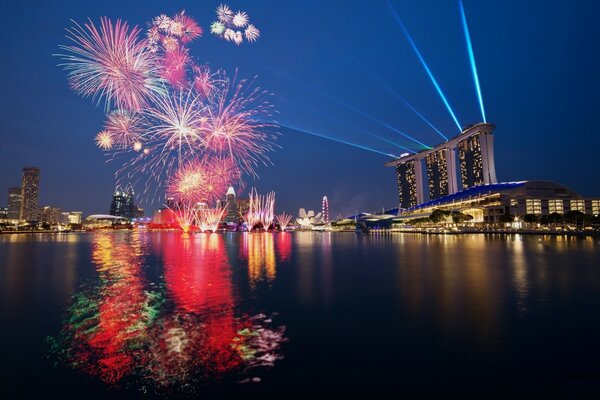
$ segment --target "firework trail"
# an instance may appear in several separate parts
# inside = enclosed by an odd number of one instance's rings
[[[223,70],[212,71],[207,66],[198,64],[190,55],[188,44],[202,35],[203,29],[183,11],[171,17],[162,14],[152,20],[144,37],[140,29],[119,20],[114,23],[103,17],[98,28],[90,21],[82,26],[77,23],[67,32],[72,45],[60,46],[67,54],[58,55],[66,62],[61,66],[68,71],[70,86],[81,95],[105,102],[106,120],[102,131],[95,136],[96,145],[114,161],[119,160],[122,166],[116,171],[117,183],[146,186],[140,191],[145,197],[154,189],[154,195],[164,192],[176,199],[177,209],[173,210],[186,232],[195,222],[195,206],[200,202],[210,204],[223,197],[229,185],[241,185],[244,173],[256,177],[257,166],[270,164],[267,153],[273,150],[276,134],[271,128],[277,125],[272,120],[275,111],[266,98],[271,94],[254,85],[254,81],[238,80],[237,73],[230,79]],[[223,25],[222,33],[237,43],[256,40],[261,33],[250,23],[246,12],[234,12],[222,4],[217,10],[219,23]]]
[[[292,218],[292,215],[288,214],[285,213],[279,214],[276,217],[279,224],[282,232],[285,231],[290,222]]]
[[[69,74],[70,85],[76,92],[86,97],[91,97],[99,102],[104,99],[107,110],[112,106],[135,111],[139,111],[150,103],[155,95],[164,93],[165,89],[160,72],[160,67],[146,40],[138,38],[141,29],[135,27],[130,29],[127,23],[118,19],[114,25],[108,18],[102,18],[99,29],[90,20],[82,26],[74,22],[75,26],[67,30],[67,37],[73,44],[68,46],[64,45],[59,47],[69,54],[58,54],[65,62],[62,66]]]
[[[203,208],[198,211],[198,225],[201,231],[206,232],[216,232],[219,224],[226,210],[226,207],[218,207],[214,208]]]
[[[216,10],[217,20],[210,25],[211,33],[225,40],[239,45],[243,43],[244,39],[249,42],[255,42],[260,36],[260,30],[253,25],[249,23],[249,17],[247,13],[242,11],[233,12],[228,5],[220,4]]]
[[[268,230],[274,219],[274,215],[275,193],[272,191],[265,195],[260,195],[254,187],[249,194],[249,206],[248,211],[244,218],[249,230],[258,229],[263,228],[261,229]]]

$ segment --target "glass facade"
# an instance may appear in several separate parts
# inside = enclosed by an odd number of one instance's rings
[[[548,201],[548,213],[550,214],[554,213],[563,214],[564,212],[564,203],[562,199],[551,199],[549,200]]]
[[[474,135],[459,142],[457,147],[458,149],[461,175],[462,185],[463,189],[483,184],[484,183],[483,168],[483,158],[481,148],[480,135]]]
[[[591,200],[591,202],[592,214],[598,216],[596,215],[600,215],[600,200]]]
[[[400,207],[406,209],[417,205],[417,196],[416,179],[415,162],[411,161],[399,164],[396,166],[399,200]]]
[[[534,214],[538,215],[542,214],[541,199],[526,199],[526,214]]]
[[[429,194],[430,200],[436,199],[449,194],[448,187],[448,176],[446,154],[445,148],[440,150],[432,151],[426,157],[426,162],[428,181]]]
[[[571,211],[579,211],[583,213],[585,213],[585,201],[583,200],[570,200],[570,207]]]
[[[40,169],[36,167],[24,167],[23,171],[21,191],[21,196],[20,219],[26,221],[38,221],[39,217],[39,210],[38,201],[39,189]]]

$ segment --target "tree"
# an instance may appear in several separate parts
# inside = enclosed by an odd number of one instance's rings
[[[536,223],[539,221],[539,217],[535,214],[525,214],[522,219],[524,222],[529,223]]]
[[[473,216],[468,214],[464,214],[464,213],[458,211],[454,211],[453,213],[452,211],[452,219],[455,224],[463,223],[469,221],[473,219]]]
[[[433,211],[429,217],[429,220],[432,222],[437,223],[446,221],[446,218],[452,214],[450,211],[446,211],[438,209],[437,209]]]
[[[563,222],[563,217],[561,214],[557,213],[553,213],[549,215],[548,214],[548,219],[549,223],[554,224],[558,224]]]
[[[499,216],[499,221],[503,223],[510,223],[514,222],[515,218],[515,216],[510,214],[503,214]]]

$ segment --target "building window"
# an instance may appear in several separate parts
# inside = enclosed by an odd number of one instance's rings
[[[591,200],[592,212],[592,214],[596,216],[599,215],[600,215],[600,200]]]
[[[513,198],[511,198],[510,201],[510,205],[511,207],[515,207],[519,204],[518,203],[517,199]]]
[[[571,211],[579,211],[583,213],[585,213],[585,201],[583,200],[570,200],[570,205]]]
[[[542,213],[541,206],[541,200],[539,199],[526,199],[526,214],[536,214],[538,215]]]
[[[549,214],[558,213],[558,214],[562,214],[564,213],[564,209],[563,200],[559,199],[554,199],[552,200],[548,200],[548,210]]]

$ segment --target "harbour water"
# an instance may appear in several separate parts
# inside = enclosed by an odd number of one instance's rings
[[[592,394],[600,392],[600,238],[523,235],[432,235],[401,233],[375,235],[324,232],[184,234],[178,232],[100,231],[87,233],[0,235],[0,361],[3,398],[203,398],[229,395],[286,397],[302,395],[347,394],[418,395],[460,393],[500,397],[509,394]]]

